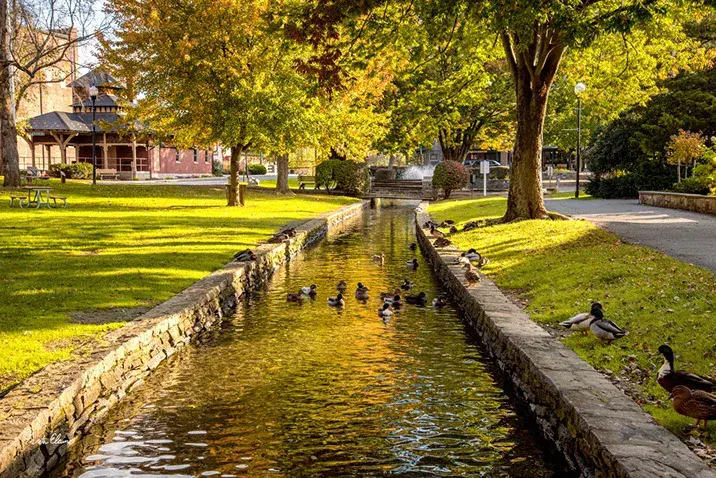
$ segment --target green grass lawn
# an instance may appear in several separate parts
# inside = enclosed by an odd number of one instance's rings
[[[225,208],[224,188],[177,186],[107,185],[92,186],[82,182],[69,182],[63,185],[53,180],[53,192],[68,196],[68,208],[47,210],[8,208],[10,191],[0,189],[0,339],[4,351],[0,356],[0,393],[50,362],[71,358],[81,343],[95,339],[103,332],[121,326],[122,322],[103,324],[79,324],[72,321],[102,316],[121,321],[125,310],[152,306],[170,297],[229,261],[235,252],[255,245],[288,222],[313,217],[355,201],[351,198],[301,195],[285,199],[261,190],[249,190],[246,207]]]
[[[661,423],[676,433],[681,433],[685,425],[696,421],[678,415],[672,410],[667,393],[656,382],[656,372],[663,362],[657,350],[660,344],[668,343],[676,350],[676,368],[716,377],[716,279],[711,272],[681,262],[649,248],[621,243],[618,237],[584,221],[546,221],[534,220],[491,226],[464,233],[451,234],[450,239],[464,250],[474,247],[492,261],[484,270],[502,289],[518,293],[529,300],[527,311],[536,322],[549,327],[559,327],[557,323],[578,313],[588,311],[591,300],[600,300],[605,308],[605,315],[630,332],[626,338],[616,341],[610,346],[602,345],[591,335],[569,334],[562,340],[597,369],[611,371],[624,382],[630,382],[638,401]],[[454,219],[459,227],[469,220],[502,217],[507,206],[504,198],[495,197],[485,199],[441,202],[431,205],[429,211],[436,220]],[[716,442],[716,423],[712,423],[706,441]],[[629,366],[630,358],[637,367]]]

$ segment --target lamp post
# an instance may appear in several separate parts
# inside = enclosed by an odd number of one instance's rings
[[[95,104],[98,92],[97,86],[93,85],[89,89],[90,96],[92,103],[92,153],[93,175],[93,179],[92,184],[96,186],[96,172],[97,168],[96,163],[96,126],[95,128],[96,111]]]
[[[577,141],[576,164],[576,179],[575,198],[579,198],[581,163],[581,99],[580,95],[586,90],[586,85],[580,81],[574,86],[574,91],[578,101],[577,116],[577,132],[578,136]]]

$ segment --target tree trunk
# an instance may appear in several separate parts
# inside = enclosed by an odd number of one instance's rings
[[[677,182],[680,183],[681,181],[681,163],[680,159],[681,158],[677,159]]]
[[[283,154],[278,156],[277,161],[277,176],[276,193],[284,195],[292,194],[289,188],[288,180],[289,164],[289,158],[288,154]]]
[[[8,47],[7,12],[7,2],[3,0],[0,4],[0,100],[0,133],[2,137],[2,149],[0,153],[2,158],[4,181],[4,187],[20,187],[19,159],[17,144],[17,133],[12,111],[14,99],[11,94],[10,75],[10,69],[7,64],[9,56]]]
[[[238,172],[240,164],[241,154],[244,147],[237,145],[230,148],[231,153],[230,160],[230,174],[228,190],[227,206],[239,206],[238,195]]]
[[[457,162],[462,164],[466,156],[472,145],[473,139],[482,126],[481,121],[476,121],[466,130],[459,130],[455,132],[452,143],[448,143],[447,138],[448,133],[443,130],[439,130],[439,141],[443,155],[443,159]]]

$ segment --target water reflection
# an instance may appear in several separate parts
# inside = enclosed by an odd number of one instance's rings
[[[218,332],[206,338],[203,344],[172,357],[144,386],[83,439],[53,476],[98,477],[155,476],[313,476],[397,474],[403,476],[550,476],[554,474],[491,374],[491,368],[463,327],[453,307],[439,309],[406,305],[386,322],[377,316],[380,291],[391,291],[407,278],[417,284],[413,292],[425,291],[430,301],[442,291],[424,263],[415,271],[408,270],[404,263],[414,257],[407,244],[414,241],[411,208],[401,207],[368,212],[353,228],[330,239],[277,272],[269,288],[255,293]],[[286,302],[286,294],[316,283],[319,297],[301,304]],[[345,309],[328,308],[325,298],[336,295],[335,285],[342,279],[349,281]],[[365,304],[352,297],[358,281],[369,286],[371,297]],[[384,252],[385,266],[376,265],[371,256]]]

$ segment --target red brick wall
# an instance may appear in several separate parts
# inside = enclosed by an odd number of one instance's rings
[[[155,172],[162,174],[190,174],[194,175],[207,174],[211,174],[212,168],[209,154],[208,162],[207,159],[206,150],[199,149],[196,163],[194,160],[194,150],[180,150],[180,161],[177,162],[176,148],[170,147],[161,147],[159,152],[160,156],[160,170]]]

